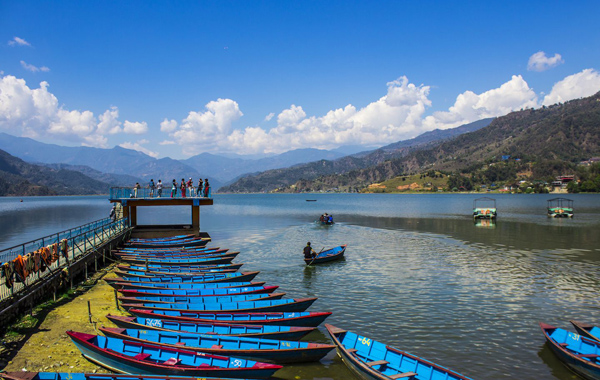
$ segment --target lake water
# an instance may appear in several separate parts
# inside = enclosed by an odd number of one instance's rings
[[[554,195],[493,195],[497,202],[498,220],[494,226],[475,225],[470,216],[476,194],[430,194],[426,195],[342,194],[287,195],[216,195],[214,206],[201,208],[201,227],[213,237],[214,245],[241,251],[237,261],[245,263],[243,270],[261,270],[258,280],[277,285],[291,297],[319,296],[318,300],[309,310],[334,312],[327,322],[365,335],[433,361],[475,379],[573,379],[574,375],[567,370],[544,344],[544,339],[537,323],[541,321],[572,330],[569,319],[600,324],[600,195],[567,195],[574,200],[575,219],[552,219],[546,217],[546,201]],[[1,230],[0,243],[3,248],[108,216],[111,205],[103,197],[33,197],[0,199]],[[333,352],[319,363],[286,367],[277,374],[285,379],[348,379],[353,377]],[[346,260],[306,268],[301,251],[307,241],[312,241],[315,250],[347,243]],[[189,221],[189,209],[158,207],[139,213],[140,223]],[[313,222],[324,212],[333,214],[337,223],[333,226],[320,226]],[[308,337],[313,341],[328,342],[322,328]]]

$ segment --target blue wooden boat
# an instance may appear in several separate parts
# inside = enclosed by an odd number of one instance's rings
[[[594,325],[576,321],[572,320],[571,319],[571,323],[579,334],[580,335],[593,340],[600,341],[600,327]]]
[[[220,282],[198,283],[152,283],[122,282],[118,282],[114,283],[108,283],[113,287],[119,290],[131,289],[133,290],[137,289],[164,290],[193,290],[215,288],[227,288],[251,286],[263,286],[266,282]]]
[[[338,354],[349,369],[356,373],[360,378],[381,380],[398,379],[425,380],[470,380],[470,378],[416,356],[358,334],[326,324],[327,331],[337,348]]]
[[[87,359],[112,371],[122,373],[128,373],[179,376],[204,377],[265,378],[272,376],[281,366],[267,363],[263,363],[240,358],[235,358],[205,354],[187,350],[147,344],[71,331],[66,331],[76,346]]]
[[[168,276],[148,276],[140,277],[130,276],[111,278],[106,278],[105,281],[109,283],[124,282],[149,283],[159,284],[168,283],[193,283],[232,282],[248,282],[255,278],[259,274],[258,270],[253,272],[217,273],[201,275],[201,276],[188,277]]]
[[[127,277],[149,278],[156,277],[172,277],[185,278],[189,279],[195,277],[209,275],[213,274],[228,273],[236,273],[238,270],[231,269],[227,269],[207,270],[202,272],[186,273],[178,273],[174,272],[164,273],[151,272],[139,271],[122,271],[118,269],[114,271],[115,275],[116,275],[122,278]]]
[[[279,286],[248,286],[250,287],[228,288],[198,289],[180,290],[160,290],[144,289],[134,290],[122,289],[118,291],[127,297],[160,297],[171,296],[200,297],[210,297],[232,295],[237,295],[261,293],[272,293]]]
[[[202,247],[166,247],[162,248],[158,247],[150,248],[143,248],[123,247],[119,247],[118,251],[122,252],[139,253],[159,253],[182,252],[190,252],[203,251],[209,249],[214,249],[214,247],[208,247],[204,246]]]
[[[230,295],[206,297],[169,296],[159,297],[146,297],[142,296],[136,297],[131,297],[123,296],[118,298],[119,301],[125,304],[142,303],[153,303],[172,304],[176,303],[181,304],[196,304],[219,303],[226,303],[262,300],[280,299],[286,294],[282,292],[280,293],[258,293],[239,295]]]
[[[202,257],[207,255],[224,254],[230,250],[225,248],[223,249],[209,249],[201,251],[185,252],[164,252],[160,253],[156,252],[152,253],[137,253],[115,251],[111,253],[122,259],[128,258],[129,259],[160,259],[183,258],[191,258]]]
[[[229,264],[240,252],[228,252],[223,254],[203,255],[199,257],[193,258],[157,259],[159,258],[148,259],[144,259],[125,257],[121,258],[122,261],[133,264],[144,265],[146,264],[151,265],[157,264],[162,265],[184,265],[188,264],[191,265],[214,264]]]
[[[141,308],[131,308],[128,313],[141,317],[159,319],[166,319],[179,321],[212,323],[210,322],[233,323],[288,326],[315,327],[320,325],[324,320],[332,314],[331,312],[254,312],[250,313],[240,312],[222,312],[212,313],[206,312],[198,313],[180,310],[149,310]]]
[[[160,242],[159,241],[153,242],[125,242],[125,247],[142,248],[160,248],[183,247],[190,247],[205,246],[212,239],[208,238],[199,238],[196,237],[192,238],[187,238],[175,240]]]
[[[147,271],[150,273],[184,273],[205,272],[206,270],[233,269],[238,270],[245,264],[241,263],[229,264],[203,265],[195,266],[179,266],[141,265],[117,265],[118,269],[126,271],[130,270],[137,271]]]
[[[138,308],[150,310],[163,310],[167,311],[171,310],[195,313],[218,312],[222,311],[241,312],[274,312],[278,311],[295,312],[304,312],[318,297],[310,297],[312,298],[290,299],[285,299],[260,301],[251,301],[223,303],[191,304],[193,303],[183,304],[138,303],[132,304],[122,304],[121,306],[127,310],[134,308]]]
[[[193,234],[187,234],[183,235],[178,235],[165,237],[147,238],[130,238],[128,241],[132,243],[136,243],[157,242],[164,242],[184,239],[193,238],[196,236]]]
[[[307,265],[318,264],[322,263],[336,260],[341,259],[344,255],[346,249],[346,245],[342,245],[337,247],[323,251],[317,254],[316,258],[311,259],[305,258],[304,260]]]
[[[0,378],[7,380],[190,380],[189,377],[162,376],[158,376],[135,374],[130,375],[126,374],[109,374],[87,373],[68,373],[46,372],[28,372],[22,371],[20,372],[6,372],[0,373]],[[228,379],[211,378],[211,380],[226,380]]]
[[[600,342],[582,336],[544,323],[539,323],[547,342],[552,350],[561,361],[571,370],[587,379],[592,379],[596,380],[600,379]]]
[[[294,363],[318,361],[330,351],[336,347],[332,345],[292,341],[286,341],[245,337],[212,335],[204,334],[192,334],[181,332],[175,332],[151,330],[144,330],[117,328],[100,328],[101,332],[108,337],[148,344],[153,344],[173,348],[183,348],[187,350],[203,352],[215,355],[230,356],[272,363]]]
[[[314,327],[280,326],[277,325],[239,324],[220,323],[212,321],[209,323],[198,322],[178,321],[165,319],[123,316],[114,316],[110,314],[106,317],[119,327],[124,328],[148,330],[146,329],[183,332],[197,334],[214,334],[232,336],[240,336],[269,339],[298,340],[316,329]]]

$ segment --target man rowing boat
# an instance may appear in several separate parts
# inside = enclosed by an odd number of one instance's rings
[[[313,259],[317,255],[315,251],[312,249],[310,241],[309,243],[308,241],[306,247],[304,247],[303,251],[305,260],[306,259]]]

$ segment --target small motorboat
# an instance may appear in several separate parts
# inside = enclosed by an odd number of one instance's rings
[[[85,358],[114,372],[199,377],[204,377],[269,378],[282,366],[272,364],[253,361],[241,358],[234,358],[201,353],[179,348],[170,348],[162,346],[141,343],[71,331],[66,332]]]
[[[548,217],[561,218],[572,218],[574,215],[573,200],[565,198],[554,198],[547,201],[547,213]]]
[[[557,357],[568,367],[573,371],[587,379],[592,379],[596,380],[600,379],[600,342],[582,336],[544,323],[539,323],[548,344]]]
[[[469,380],[471,379],[434,363],[361,335],[326,324],[327,331],[337,348],[338,354],[346,366],[360,377],[366,379],[388,380],[393,379],[433,379],[456,380]]]
[[[313,327],[319,326],[333,312],[251,312],[251,313],[235,311],[211,313],[206,312],[198,313],[180,310],[148,310],[141,307],[128,310],[131,314],[142,317],[158,319],[166,319],[180,321],[209,323],[213,322],[250,324],[267,325],[290,326]]]
[[[282,326],[274,325],[240,324],[221,323],[213,321],[209,323],[205,322],[178,321],[174,320],[154,318],[115,316],[109,314],[106,317],[119,327],[131,329],[171,331],[199,334],[216,334],[226,336],[240,336],[271,339],[294,340],[298,340],[316,329],[314,327]]]
[[[331,261],[337,260],[343,258],[346,249],[346,245],[336,247],[320,252],[312,259],[305,258],[304,260],[307,265],[318,264]]]

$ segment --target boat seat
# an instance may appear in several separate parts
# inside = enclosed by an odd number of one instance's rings
[[[596,354],[577,354],[578,357],[585,358],[596,359],[600,357],[600,355]]]
[[[378,365],[385,365],[389,364],[389,362],[384,360],[379,360],[375,361],[367,362],[365,364],[370,367],[372,367]]]
[[[151,355],[152,354],[144,353],[139,353],[132,358],[136,360],[142,361],[150,357]]]
[[[216,344],[212,346],[211,349],[222,349],[223,347],[222,345],[218,345]]]
[[[396,379],[412,377],[417,376],[417,373],[413,372],[403,372],[405,373],[401,373],[393,375],[388,375],[388,377],[392,379]]]
[[[181,361],[181,359],[173,358],[171,358],[167,360],[162,364],[167,365],[174,365],[172,366],[179,364]]]
[[[358,350],[354,348],[349,348],[351,349],[347,349],[347,353],[348,352],[352,354],[358,351]]]
[[[570,344],[567,343],[559,343],[559,346],[565,348]]]

